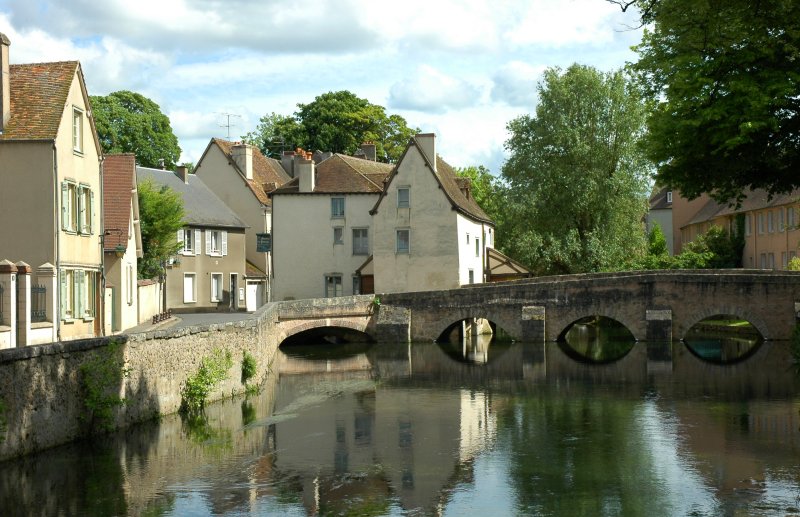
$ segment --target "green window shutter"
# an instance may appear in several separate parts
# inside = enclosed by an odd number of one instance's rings
[[[87,215],[88,217],[88,233],[93,234],[94,227],[93,223],[95,216],[95,195],[94,191],[90,190],[89,206],[89,210]]]
[[[67,278],[66,271],[62,270],[59,272],[60,280],[60,303],[59,305],[60,319],[66,319],[67,307],[70,302],[67,298]]]
[[[77,319],[83,316],[84,294],[84,270],[75,270],[73,273],[73,297],[74,302],[73,307],[73,317]]]
[[[74,189],[76,190],[77,210],[77,219],[76,223],[75,228],[78,233],[84,233],[85,229],[84,220],[85,220],[84,211],[87,209],[84,205],[83,187],[78,186]]]
[[[62,182],[61,187],[61,230],[69,230],[69,223],[68,221],[70,213],[69,204],[69,187],[66,182]]]

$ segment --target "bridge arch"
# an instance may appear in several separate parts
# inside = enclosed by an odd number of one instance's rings
[[[435,317],[430,323],[430,328],[432,328],[437,338],[454,325],[465,320],[475,318],[488,320],[500,328],[513,339],[520,339],[521,335],[520,330],[519,318],[510,317],[509,311],[505,311],[501,309],[497,311],[480,307],[465,307],[448,311]]]
[[[674,338],[683,340],[688,332],[693,326],[710,317],[722,315],[732,315],[746,320],[756,328],[764,340],[771,340],[769,329],[764,320],[757,314],[743,307],[737,306],[712,306],[693,313],[688,317],[674,323]]]
[[[585,318],[597,316],[606,318],[616,321],[628,329],[631,333],[636,341],[644,340],[646,336],[646,329],[644,320],[641,316],[637,317],[629,311],[626,312],[607,307],[596,307],[588,310],[574,311],[564,311],[556,314],[551,318],[546,314],[546,325],[551,329],[547,331],[548,340],[553,341],[557,341],[562,338],[573,324]]]
[[[368,336],[373,340],[375,339],[373,328],[369,325],[370,321],[370,317],[363,317],[355,318],[352,317],[348,318],[333,318],[281,321],[281,331],[278,336],[278,341],[279,346],[291,337],[306,331],[329,328],[332,329],[346,329],[360,332]]]

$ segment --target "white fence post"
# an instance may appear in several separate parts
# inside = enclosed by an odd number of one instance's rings
[[[16,334],[17,308],[16,304],[17,288],[16,278],[17,268],[13,263],[8,260],[2,260],[0,263],[0,286],[2,286],[2,320],[0,320],[0,327],[9,327],[11,330],[4,330],[0,336],[0,348],[10,348],[16,346]]]

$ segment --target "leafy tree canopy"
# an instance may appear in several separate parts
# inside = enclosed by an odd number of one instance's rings
[[[135,154],[138,164],[147,167],[160,167],[161,159],[165,168],[173,169],[179,159],[181,151],[167,116],[163,114],[156,103],[138,93],[129,91],[118,91],[105,96],[90,96],[95,123],[104,153],[120,153],[129,152]]]
[[[353,154],[363,142],[375,142],[378,161],[394,162],[400,157],[410,137],[419,132],[419,128],[409,128],[404,118],[398,115],[387,115],[384,107],[372,104],[347,90],[322,94],[307,104],[299,104],[296,112],[290,116],[271,113],[264,116],[255,130],[243,136],[243,140],[259,147],[265,155],[279,159],[282,149],[290,150],[299,147],[309,150],[331,151],[336,153]]]
[[[568,273],[616,269],[631,255],[640,254],[644,248],[642,221],[646,208],[646,195],[649,166],[638,143],[644,131],[646,110],[640,96],[619,72],[603,73],[591,67],[574,64],[564,71],[558,68],[548,69],[538,87],[539,101],[535,115],[524,115],[511,121],[508,126],[511,136],[505,145],[511,155],[503,168],[503,176],[509,187],[505,207],[509,223],[504,230],[505,252],[527,264],[540,273]]]
[[[139,278],[145,279],[154,278],[160,275],[162,271],[162,264],[177,253],[183,244],[177,242],[177,233],[183,226],[184,208],[182,199],[180,195],[166,186],[156,186],[149,180],[138,183],[138,193],[143,251],[143,257],[138,264]]]
[[[635,5],[640,11],[642,23],[649,25],[637,50],[640,61],[630,65],[649,97],[658,101],[648,121],[647,154],[658,166],[658,182],[681,191],[682,195],[692,198],[706,192],[722,202],[743,199],[743,189],[764,188],[772,194],[790,191],[800,185],[800,3],[795,0],[708,0],[609,0],[625,8]]]

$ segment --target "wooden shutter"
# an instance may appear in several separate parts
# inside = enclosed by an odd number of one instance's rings
[[[195,229],[194,232],[194,246],[193,250],[195,254],[200,255],[202,255],[201,242],[200,234],[200,230]]]
[[[59,273],[60,281],[60,302],[59,306],[60,318],[62,320],[66,319],[67,313],[67,307],[70,302],[67,298],[67,276],[65,270],[61,270]]]
[[[204,233],[205,233],[206,255],[210,255],[212,254],[211,241],[211,233],[213,233],[209,230],[205,230]]]
[[[73,273],[73,318],[79,318],[83,316],[84,294],[84,270],[75,270]]]
[[[177,242],[181,244],[185,249],[184,238],[184,231],[183,229],[179,229],[178,231],[177,229]],[[179,250],[179,253],[183,254],[184,253],[184,249],[183,248]]]
[[[222,256],[226,256],[228,252],[227,249],[227,231],[223,231],[221,232],[222,240]]]
[[[61,187],[61,230],[69,230],[69,218],[70,214],[69,203],[69,186],[67,182],[62,182]]]
[[[85,217],[84,213],[86,209],[84,201],[83,191],[83,187],[77,186],[75,189],[76,193],[77,207],[77,212],[76,231],[79,233],[85,233],[85,223],[84,225]]]
[[[89,199],[89,210],[87,214],[88,220],[88,233],[93,234],[94,225],[93,227],[95,206],[94,191],[89,189],[90,194]]]

